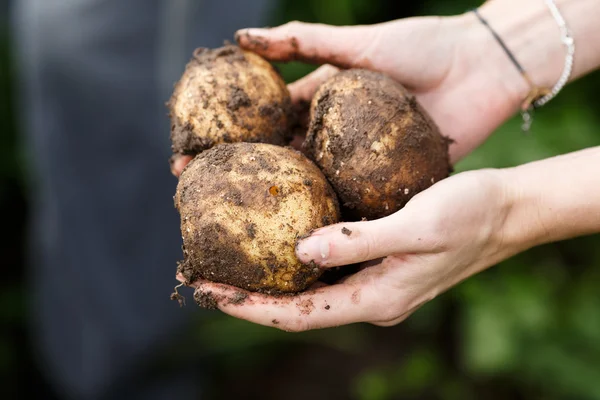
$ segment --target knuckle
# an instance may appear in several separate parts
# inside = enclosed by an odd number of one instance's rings
[[[293,20],[288,22],[281,26],[281,29],[288,32],[292,32],[302,28],[302,27],[306,24],[297,20]]]
[[[374,251],[377,245],[372,235],[362,235],[362,241],[360,245],[356,246],[357,258],[361,261],[366,261],[375,258]]]
[[[321,74],[324,76],[328,76],[336,73],[339,72],[339,68],[329,64],[325,64],[318,68],[320,74]]]

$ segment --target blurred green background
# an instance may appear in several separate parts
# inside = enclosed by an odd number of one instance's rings
[[[193,346],[208,354],[206,362],[212,365],[215,398],[303,399],[307,398],[373,400],[396,399],[600,399],[600,235],[595,235],[532,249],[478,275],[432,301],[398,327],[383,328],[361,325],[297,334],[289,334],[247,323],[213,312],[185,347]],[[35,398],[50,398],[31,356],[25,313],[27,301],[24,279],[24,231],[28,207],[24,188],[27,163],[21,155],[19,127],[15,125],[11,84],[14,72],[8,53],[10,43],[3,20],[0,43],[0,207],[2,218],[0,233],[1,274],[0,293],[0,375],[3,379],[1,393],[31,393],[32,387],[36,385]],[[600,144],[600,74],[594,73],[567,87],[558,97],[537,113],[532,132],[526,135],[519,131],[519,118],[509,121],[486,143],[457,166],[457,171],[489,167],[507,167]],[[461,13],[480,2],[433,0],[402,3],[390,0],[281,0],[271,25],[293,20],[314,21],[338,25],[372,23],[416,15]],[[291,63],[279,66],[289,82],[313,69],[305,65]]]

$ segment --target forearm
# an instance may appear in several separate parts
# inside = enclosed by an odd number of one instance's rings
[[[508,195],[509,209],[502,234],[504,243],[520,250],[542,244],[600,232],[600,146],[527,164],[501,171]]]
[[[565,48],[561,40],[559,28],[543,0],[490,0],[480,7],[480,11],[517,59],[537,86],[551,88],[557,81],[562,71],[566,55]],[[600,13],[600,0],[556,0],[557,5],[567,24],[575,41],[574,64],[570,82],[600,67],[600,25],[597,20]],[[495,40],[491,35],[480,32],[479,43],[485,68],[495,69],[498,75],[503,77],[512,95],[515,108],[519,107],[531,88],[527,84]]]

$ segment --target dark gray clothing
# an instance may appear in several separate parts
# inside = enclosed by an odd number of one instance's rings
[[[26,134],[32,180],[31,271],[33,329],[40,360],[46,374],[63,396],[76,399],[194,399],[198,375],[182,376],[172,381],[155,379],[150,383],[143,373],[156,355],[174,345],[199,310],[192,306],[181,308],[168,298],[175,283],[175,262],[182,257],[178,216],[172,202],[177,180],[170,174],[168,160],[170,155],[169,126],[165,104],[194,47],[218,47],[239,28],[265,24],[270,0],[15,0],[14,4],[14,30],[23,82],[21,122]]]

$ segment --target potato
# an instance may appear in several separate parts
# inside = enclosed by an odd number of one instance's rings
[[[403,86],[385,74],[359,69],[350,69],[338,73],[320,86],[312,100],[310,122],[307,136],[303,146],[304,151],[323,171],[337,193],[345,218],[357,220],[362,218],[373,219],[384,217],[402,208],[415,195],[448,176],[451,171],[448,152],[449,140],[441,135],[438,128],[426,112]]]
[[[180,214],[184,258],[177,270],[184,278],[187,285],[199,279],[228,284],[248,290],[277,293],[302,291],[320,277],[322,271],[312,263],[308,265],[300,262],[295,255],[295,246],[298,238],[317,228],[340,221],[339,206],[335,193],[317,166],[301,153],[290,148],[261,143],[232,143],[218,145],[199,154],[185,168],[180,178],[174,200]]]
[[[171,133],[172,151],[177,154],[194,155],[219,143],[244,142],[260,142],[284,145],[290,140],[290,126],[294,121],[290,96],[285,83],[279,74],[270,63],[258,55],[241,49],[237,46],[229,44],[217,49],[200,48],[196,49],[182,76],[175,86],[173,93],[167,104],[171,121]]]

